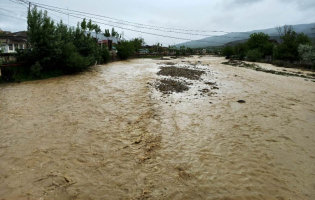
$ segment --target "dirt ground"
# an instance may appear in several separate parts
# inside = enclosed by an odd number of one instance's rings
[[[256,200],[260,199],[277,200],[315,200],[315,83],[305,78],[276,75],[222,64],[224,58],[206,56],[171,60],[177,66],[191,66],[209,71],[198,80],[185,80],[188,84],[189,90],[182,93],[162,93],[155,88],[157,81],[168,77],[156,75],[161,66],[170,66],[162,60],[138,59],[93,67],[90,71],[75,75],[21,83],[0,85],[0,199],[39,199],[43,200],[82,199],[163,199]],[[284,70],[267,64],[257,64],[263,68]],[[237,103],[242,99],[247,103]]]

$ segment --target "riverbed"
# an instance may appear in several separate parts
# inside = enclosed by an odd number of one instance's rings
[[[189,81],[188,91],[164,93],[158,90],[156,84],[163,76],[158,75],[160,67],[167,66],[169,61],[154,59],[135,59],[94,66],[88,71],[80,74],[27,82],[0,85],[0,199],[188,199],[256,200],[260,199],[277,200],[302,199],[311,200],[315,199],[315,82],[311,79],[278,75],[220,64],[226,60],[222,57],[202,56],[194,56],[170,60],[175,66],[182,67],[188,66],[205,71],[200,80]],[[265,64],[257,64],[268,69],[283,70],[283,68]]]

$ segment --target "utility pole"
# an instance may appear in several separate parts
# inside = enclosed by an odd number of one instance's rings
[[[69,9],[67,5],[68,15],[68,28],[69,26]]]
[[[30,13],[31,3],[32,2],[29,2],[28,13],[27,20],[29,20]],[[27,30],[29,30],[29,25],[27,25]]]
[[[27,34],[29,31],[29,20],[31,10],[30,12],[31,5],[31,2],[29,2],[28,12],[27,23]],[[29,47],[29,43],[27,38],[26,48],[28,49]]]

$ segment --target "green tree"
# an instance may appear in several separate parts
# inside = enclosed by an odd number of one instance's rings
[[[81,29],[84,31],[88,30],[87,29],[87,25],[85,17],[81,23]]]
[[[94,31],[94,26],[91,20],[91,18],[87,24],[87,27],[90,33],[93,29]]]
[[[251,61],[255,62],[260,60],[261,58],[262,60],[263,54],[259,49],[252,49],[254,50],[249,50],[246,55],[248,60]]]
[[[280,44],[274,48],[273,52],[275,60],[276,59],[286,60],[292,62],[296,60],[299,60],[299,57],[298,48],[300,44],[307,44],[311,43],[310,38],[309,40],[308,36],[303,33],[297,34],[294,30],[292,26],[286,26],[282,27],[278,27],[277,29],[281,40]]]
[[[180,51],[182,55],[186,55],[186,48],[183,44],[183,46],[180,46]]]
[[[135,50],[134,43],[130,41],[122,41],[120,45],[117,48],[117,54],[120,59],[124,60],[128,58]]]
[[[101,31],[100,27],[96,24],[95,23],[94,28],[96,35],[96,36],[98,40],[98,35]]]
[[[96,40],[86,35],[85,28],[94,29],[97,27],[91,23],[91,19],[87,25],[85,19],[80,23],[79,22],[76,29],[67,27],[62,21],[59,24],[55,25],[53,21],[47,16],[47,12],[38,11],[35,6],[28,15],[28,44],[32,50],[18,51],[18,59],[25,62],[27,66],[32,66],[35,71],[40,68],[43,73],[56,70],[60,70],[66,73],[70,73],[83,70],[96,62],[101,62],[102,60],[100,47],[98,45]],[[38,63],[37,66],[33,64]]]
[[[105,29],[104,34],[105,37],[110,37],[111,36],[109,30],[110,29]]]
[[[188,47],[186,51],[190,54],[193,54],[193,49]]]
[[[269,35],[268,35],[264,33],[260,32],[261,33],[254,33],[250,35],[250,37],[246,43],[246,44],[250,50],[258,49],[262,54],[263,52],[263,56],[270,55],[272,55],[273,50],[273,46],[274,46],[269,40]]]
[[[113,37],[119,37],[119,34],[114,30],[116,29],[112,28],[111,35]]]
[[[2,44],[1,40],[0,39],[0,55],[3,51],[2,47],[3,49]],[[2,57],[0,57],[0,67],[2,64]],[[1,32],[0,34],[1,36]]]
[[[238,59],[242,60],[243,59],[244,59],[249,49],[248,45],[246,43],[242,43],[240,44],[236,44],[238,45],[234,46],[234,52]]]
[[[138,52],[142,45],[143,47],[144,43],[144,39],[142,38],[136,38],[130,41],[132,42],[134,47],[134,51]]]
[[[314,66],[315,64],[315,46],[314,46],[307,44],[306,45],[300,44],[298,48],[298,51],[300,56],[302,60],[311,62]]]
[[[234,53],[234,48],[231,46],[227,46],[223,48],[222,50],[222,54],[224,57],[225,55],[228,60]]]

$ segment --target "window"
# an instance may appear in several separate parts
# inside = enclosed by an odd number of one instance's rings
[[[20,44],[19,47],[19,49],[23,49],[23,44]]]
[[[17,50],[18,48],[18,44],[14,44],[14,50]]]
[[[11,44],[9,44],[9,50],[13,50],[13,45]]]

